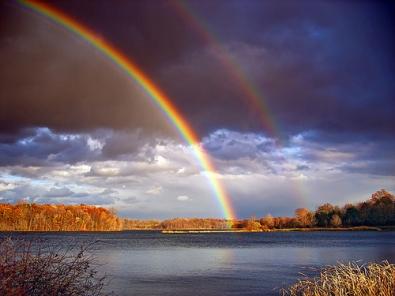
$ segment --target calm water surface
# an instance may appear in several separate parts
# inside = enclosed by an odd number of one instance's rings
[[[82,242],[98,240],[94,247],[95,255],[103,265],[99,268],[110,276],[111,282],[108,289],[119,295],[244,295],[278,295],[279,289],[292,283],[300,277],[300,272],[310,275],[317,274],[312,268],[318,268],[325,265],[358,260],[365,262],[387,260],[395,264],[395,232],[356,232],[264,233],[163,234],[156,232],[114,232],[110,233],[28,233],[0,234],[0,236],[11,236],[28,239],[41,239],[64,246],[72,242]]]

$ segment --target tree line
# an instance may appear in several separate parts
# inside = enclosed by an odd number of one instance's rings
[[[202,218],[175,218],[162,221],[156,220],[147,220],[125,219],[119,218],[113,210],[87,205],[56,205],[27,203],[21,202],[14,204],[0,204],[0,231],[108,231],[131,230],[163,230],[202,229],[213,230],[230,229],[265,230],[276,229],[326,227],[380,226],[395,226],[395,196],[385,190],[378,190],[366,201],[355,204],[346,204],[343,208],[326,203],[321,205],[314,211],[304,208],[296,209],[294,217],[274,217],[269,214],[259,219],[255,218],[229,221],[224,219]]]
[[[223,219],[183,218],[178,218],[161,221],[157,220],[148,220],[126,219],[119,218],[113,210],[83,204],[79,205],[62,205],[40,204],[19,202],[15,204],[0,204],[0,231],[109,231],[132,230],[155,230],[178,229],[224,229],[228,228],[228,222]]]
[[[106,209],[105,208],[86,205],[61,205],[37,204],[20,202],[16,204],[0,204],[0,230],[5,231],[114,231],[121,230],[123,225],[122,220],[116,216],[115,211]]]
[[[304,208],[296,208],[294,217],[274,217],[269,214],[260,219],[253,218],[238,222],[237,228],[258,229],[274,229],[297,228],[304,228],[321,227],[326,228],[365,226],[395,226],[395,196],[387,191],[383,189],[376,192],[366,201],[355,204],[347,204],[342,207],[337,206],[327,203],[321,205],[314,211]]]

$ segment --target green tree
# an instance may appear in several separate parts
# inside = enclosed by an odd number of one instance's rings
[[[351,205],[347,205],[345,208],[344,212],[343,221],[344,224],[350,226],[357,226],[361,224],[361,220],[359,211],[355,206]]]
[[[318,207],[315,213],[315,217],[317,225],[321,227],[327,227],[330,223],[331,217],[333,213],[334,209],[334,208],[331,204],[327,203]]]

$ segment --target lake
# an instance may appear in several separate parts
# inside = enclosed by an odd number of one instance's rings
[[[269,295],[279,295],[279,289],[293,283],[300,277],[300,272],[311,276],[318,273],[313,269],[339,262],[357,261],[366,262],[387,260],[391,263],[395,263],[395,232],[295,232],[249,233],[175,234],[163,234],[159,232],[128,232],[74,233],[0,233],[0,237],[9,236],[28,239],[39,239],[63,246],[74,242],[81,243],[97,240],[93,251],[101,265],[100,270],[108,274],[111,280],[108,290],[114,291],[116,295]]]

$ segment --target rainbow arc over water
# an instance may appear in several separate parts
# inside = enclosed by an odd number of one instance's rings
[[[110,44],[109,42],[98,36],[90,29],[58,9],[46,3],[29,0],[19,0],[23,7],[27,8],[63,27],[80,37],[95,48],[110,60],[143,89],[173,125],[181,136],[193,149],[196,158],[204,171],[213,190],[216,198],[219,203],[224,216],[227,220],[234,220],[236,217],[230,198],[221,182],[219,180],[214,166],[209,156],[201,146],[197,135],[191,126],[163,91],[158,88],[130,58],[125,56],[122,52]]]

